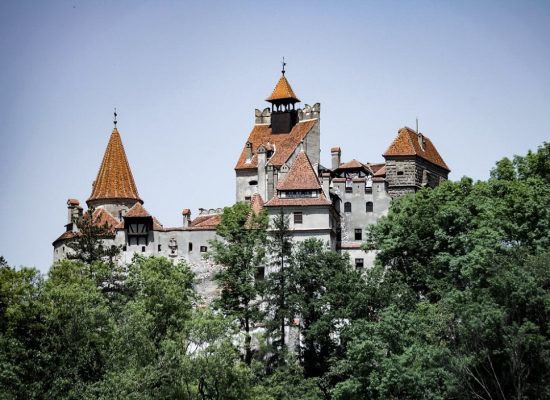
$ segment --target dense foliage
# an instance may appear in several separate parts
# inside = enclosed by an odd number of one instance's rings
[[[550,144],[545,144],[533,153],[499,161],[487,182],[474,182],[466,178],[393,201],[388,215],[370,228],[366,247],[378,250],[375,267],[367,271],[355,271],[346,256],[328,250],[325,243],[314,240],[291,242],[283,215],[268,235],[266,214],[254,214],[246,203],[225,209],[218,232],[223,240],[212,243],[210,256],[223,267],[217,278],[222,292],[211,308],[202,305],[193,288],[193,274],[185,263],[175,264],[166,259],[136,257],[131,264],[118,268],[103,257],[85,260],[91,246],[76,247],[76,259],[56,263],[45,278],[33,268],[13,268],[0,256],[0,399],[194,399],[307,400],[336,399],[550,399]],[[257,269],[272,261],[272,274],[261,280]],[[87,241],[98,244],[92,233]],[[264,257],[268,248],[272,258]]]

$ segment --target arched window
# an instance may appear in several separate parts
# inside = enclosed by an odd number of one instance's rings
[[[349,213],[353,212],[352,211],[352,207],[350,202],[345,202],[344,205],[344,212]]]
[[[368,213],[372,213],[373,211],[373,203],[371,202],[367,202],[366,205],[366,212]]]

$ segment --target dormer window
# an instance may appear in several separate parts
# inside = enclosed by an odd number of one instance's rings
[[[148,228],[146,224],[142,223],[133,223],[128,225],[128,235],[146,235],[148,232]]]

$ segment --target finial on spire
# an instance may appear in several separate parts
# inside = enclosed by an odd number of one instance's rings
[[[286,63],[284,57],[282,59],[282,72],[281,70],[283,77],[285,74],[285,69]]]
[[[116,106],[114,109],[114,118],[113,122],[114,124],[114,128],[116,128],[117,124],[117,115],[118,115],[116,111]]]
[[[416,117],[416,133],[419,134],[418,121],[418,117]]]

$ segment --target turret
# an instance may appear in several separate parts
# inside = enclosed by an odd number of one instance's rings
[[[272,104],[271,122],[272,134],[282,134],[289,133],[298,121],[298,115],[294,104],[300,101],[294,93],[288,81],[285,76],[285,64],[283,60],[283,66],[282,75],[271,95],[265,100]]]
[[[144,204],[139,196],[125,152],[121,137],[116,127],[116,112],[115,114],[115,126],[112,132],[101,164],[98,172],[97,177],[92,186],[92,192],[87,202],[88,207],[103,208],[116,218],[122,220],[126,212],[137,203]]]

